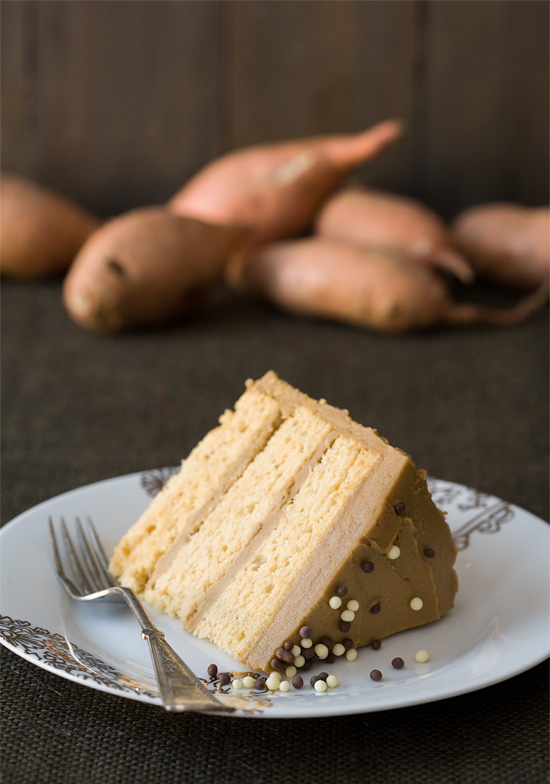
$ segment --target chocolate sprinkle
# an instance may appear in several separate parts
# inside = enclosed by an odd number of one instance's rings
[[[312,660],[315,655],[314,649],[312,648],[304,648],[301,655],[307,660]]]
[[[216,664],[210,664],[207,669],[207,672],[210,677],[216,677],[218,670]]]
[[[326,680],[328,677],[328,673],[324,671],[320,673],[319,674],[319,679],[326,681]]]
[[[406,508],[405,504],[402,502],[397,502],[399,503],[395,504],[394,509],[397,515],[401,516],[405,514]]]
[[[344,597],[348,594],[348,590],[346,586],[339,586],[336,591],[336,594],[340,597]]]
[[[265,690],[266,686],[266,680],[264,677],[260,677],[255,680],[254,687],[256,690],[261,691]]]
[[[290,641],[285,641],[284,645],[283,643],[283,648],[287,651],[292,651],[293,646],[294,647],[292,642]]]
[[[336,655],[333,653],[328,653],[330,654],[326,657],[325,662],[330,664],[334,663],[336,659]]]
[[[297,689],[301,689],[303,686],[303,678],[300,676],[295,676],[292,680],[292,685]]]
[[[353,641],[351,639],[347,638],[342,641],[342,645],[343,644],[346,651],[351,649],[354,645]]]
[[[374,614],[376,614],[380,612],[381,608],[380,603],[376,603],[370,608],[370,612]]]
[[[323,637],[320,642],[326,646],[329,650],[330,652],[334,646],[334,641],[329,637]]]
[[[276,658],[275,658],[271,660],[270,665],[273,669],[281,673],[282,674],[284,674],[286,669],[284,664],[280,659]]]
[[[374,650],[379,650],[381,647],[381,641],[379,640],[372,640],[371,644],[371,648]]]
[[[340,621],[338,625],[341,632],[345,633],[349,632],[351,628],[351,624],[348,622],[344,621]]]
[[[361,568],[365,573],[369,573],[373,571],[374,569],[374,564],[372,561],[368,560],[366,561],[365,561],[361,564]]]
[[[294,664],[295,657],[290,651],[283,648],[278,648],[275,654],[276,658],[290,665]]]
[[[299,631],[299,633],[302,639],[311,639],[313,636],[313,631],[310,626],[304,625]]]
[[[431,548],[426,548],[424,551],[424,555],[428,558],[433,558],[435,555],[435,551]]]
[[[370,678],[375,681],[380,681],[382,678],[382,674],[380,670],[375,669],[370,672]]]
[[[393,668],[398,669],[402,669],[404,666],[404,661],[401,657],[397,657],[393,659],[391,663]]]
[[[229,673],[228,672],[224,672],[219,674],[219,679],[220,685],[227,685],[231,682],[231,677]]]

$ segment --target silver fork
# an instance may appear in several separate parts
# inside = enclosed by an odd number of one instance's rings
[[[164,707],[169,711],[204,711],[233,712],[232,708],[221,703],[199,680],[165,640],[164,632],[158,629],[132,590],[118,585],[114,582],[108,570],[108,562],[103,548],[91,519],[87,518],[84,524],[76,517],[77,547],[73,542],[62,517],[60,523],[65,555],[70,567],[69,572],[64,568],[53,522],[50,516],[49,527],[55,570],[62,584],[71,597],[78,601],[113,600],[126,603],[140,624],[142,638],[148,641],[156,678]]]

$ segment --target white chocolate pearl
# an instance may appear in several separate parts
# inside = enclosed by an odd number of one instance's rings
[[[341,606],[342,602],[341,598],[340,597],[335,595],[330,598],[329,603],[330,607],[333,609],[337,609]]]
[[[335,656],[340,656],[345,653],[345,649],[344,645],[340,643],[336,643],[333,648],[332,651],[333,652]]]
[[[313,642],[311,641],[313,640],[309,639],[303,638],[305,639],[301,639],[301,648],[307,648],[305,649],[312,647]]]
[[[266,682],[266,686],[268,690],[275,691],[279,689],[280,679],[274,678],[273,676],[269,676]]]
[[[401,552],[400,549],[397,545],[393,545],[387,554],[387,558],[391,560],[395,560],[399,557]]]
[[[301,654],[301,649],[298,645],[294,645],[291,651],[295,658]]]
[[[336,676],[332,674],[331,674],[327,677],[326,682],[327,686],[331,688],[336,688],[338,685],[338,680]]]
[[[415,661],[419,663],[424,663],[428,661],[429,659],[429,655],[427,651],[425,650],[420,650],[416,652],[415,657]]]
[[[242,680],[235,678],[232,683],[232,688],[237,689],[241,689],[243,686]]]
[[[355,616],[354,612],[350,610],[344,610],[341,614],[341,619],[346,622],[350,622],[354,620]]]
[[[353,648],[350,648],[346,653],[346,659],[351,662],[351,661],[355,661],[357,657],[357,650]]]
[[[327,689],[327,684],[324,680],[319,680],[315,682],[314,687],[315,691],[319,693],[324,693]]]
[[[277,681],[281,682],[282,677],[281,673],[277,671],[273,671],[273,672],[269,674],[269,677],[277,679]]]
[[[298,655],[300,656],[296,656],[294,664],[296,669],[297,668],[302,667],[305,663],[305,659],[303,655]]]
[[[245,676],[242,681],[242,686],[245,688],[253,688],[255,683],[255,679],[250,676]]]
[[[290,688],[290,683],[287,681],[282,681],[279,686],[279,690],[282,692],[288,692]]]
[[[320,643],[315,646],[314,650],[316,654],[320,659],[324,659],[328,657],[329,651],[327,646],[321,643]]]
[[[287,677],[290,678],[294,677],[296,674],[297,670],[295,666],[290,666],[286,668],[285,672]]]
[[[360,606],[358,601],[353,599],[347,602],[347,609],[353,612],[357,612]]]
[[[410,608],[414,611],[418,611],[422,609],[423,605],[423,601],[422,599],[418,597],[414,597],[410,602]]]

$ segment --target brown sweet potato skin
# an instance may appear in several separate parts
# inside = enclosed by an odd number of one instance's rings
[[[239,292],[261,296],[284,309],[303,316],[326,318],[386,333],[396,334],[443,324],[469,324],[477,322],[503,326],[519,323],[547,301],[548,293],[542,292],[508,310],[501,310],[465,303],[455,303],[451,299],[442,276],[432,269],[396,252],[362,247],[327,238],[313,237],[300,240],[274,243],[252,251],[234,255],[226,270],[226,281]]]
[[[451,226],[452,235],[455,243],[469,260],[480,276],[489,281],[519,290],[533,290],[550,279],[550,207],[528,208],[515,204],[491,203],[470,208],[457,216]]]
[[[464,281],[472,280],[472,272],[466,260],[453,249],[450,234],[442,219],[428,207],[414,199],[376,189],[355,186],[343,189],[327,199],[316,216],[315,229],[318,234],[327,238],[346,241],[369,247],[396,249],[404,252],[419,261],[451,272]]]
[[[99,227],[100,220],[62,195],[18,176],[3,173],[0,180],[0,272],[5,277],[25,279],[56,275],[66,271],[80,248],[91,233]]]
[[[133,210],[108,222],[90,237],[79,253],[64,281],[63,296],[66,308],[73,320],[85,328],[100,332],[112,332],[131,327],[165,322],[182,316],[193,307],[199,297],[221,279],[223,267],[227,257],[242,242],[242,232],[236,229],[210,225],[198,220],[173,215],[163,208],[150,207]]]
[[[255,245],[300,234],[310,227],[316,210],[322,201],[348,173],[377,155],[402,135],[402,125],[396,121],[390,120],[374,126],[363,133],[338,136],[323,136],[255,146],[234,151],[215,160],[200,171],[169,201],[168,207],[177,214],[187,215],[211,222],[227,225],[245,225],[251,227],[250,244]]]

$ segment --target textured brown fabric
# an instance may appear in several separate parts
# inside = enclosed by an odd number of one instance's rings
[[[354,419],[377,428],[392,442],[407,450],[432,475],[466,484],[507,499],[548,520],[548,311],[542,311],[526,324],[507,330],[478,327],[396,337],[381,336],[336,324],[296,319],[224,292],[198,315],[176,326],[111,337],[91,335],[71,323],[62,308],[59,281],[20,284],[2,283],[2,522],[47,498],[94,481],[134,471],[177,463],[216,422],[218,415],[240,395],[246,377],[258,377],[270,368],[309,394],[350,410]],[[548,778],[548,668],[546,663],[500,685],[457,698],[413,708],[341,718],[290,721],[225,719],[190,715],[171,716],[158,709],[84,688],[33,666],[2,648],[1,770],[3,783],[89,782],[224,783],[346,782],[546,782]]]

